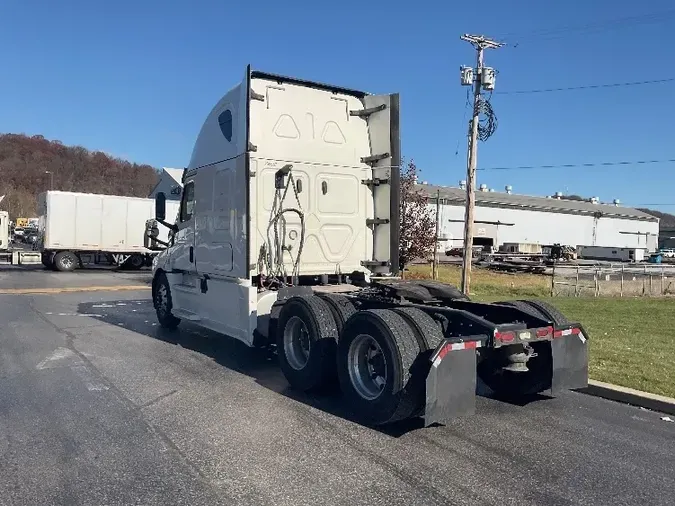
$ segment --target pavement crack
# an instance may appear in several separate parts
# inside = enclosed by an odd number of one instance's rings
[[[143,409],[153,405],[162,400],[178,392],[178,391],[179,390],[175,389],[171,391],[161,395],[139,406],[139,409]]]

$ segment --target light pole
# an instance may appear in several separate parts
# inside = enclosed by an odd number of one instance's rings
[[[54,176],[53,172],[49,171],[45,171],[45,174],[49,174],[50,176],[50,189],[53,190],[54,186],[54,180],[53,176]]]

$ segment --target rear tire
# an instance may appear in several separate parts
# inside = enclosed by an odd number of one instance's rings
[[[138,270],[142,268],[145,264],[145,259],[143,255],[139,254],[132,254],[123,265],[124,268],[131,270]]]
[[[74,270],[79,264],[79,260],[77,256],[73,253],[69,251],[63,251],[56,254],[53,259],[53,263],[56,270],[63,272],[69,272]]]
[[[423,383],[418,381],[419,376],[413,377],[411,370],[420,353],[421,349],[412,329],[402,316],[391,310],[376,309],[357,312],[347,320],[338,343],[337,362],[340,385],[348,405],[352,407],[355,415],[364,423],[375,425],[382,425],[415,416],[419,411],[423,401],[422,390]]]
[[[341,333],[345,323],[357,310],[351,300],[343,295],[324,293],[317,296],[325,301],[328,305],[335,320],[338,332],[338,336]]]
[[[153,303],[160,326],[167,329],[174,330],[180,324],[181,320],[172,314],[172,299],[170,287],[166,275],[161,271],[157,277],[153,289]]]
[[[534,317],[542,319],[548,319],[545,315],[528,303],[528,301],[522,300],[511,300],[509,301],[498,302],[497,304],[509,306],[513,307],[519,310],[524,313],[528,314]]]
[[[422,352],[429,350],[435,350],[440,343],[444,338],[443,333],[438,323],[429,315],[420,309],[414,308],[397,308],[393,311],[402,316],[413,330],[417,339]]]
[[[552,321],[556,325],[566,325],[570,323],[566,316],[555,307],[552,305],[546,302],[538,300],[526,300],[522,301],[529,305]]]
[[[338,334],[337,326],[328,303],[316,296],[296,296],[287,300],[282,307],[277,324],[276,337],[277,350],[281,369],[287,380],[293,388],[303,391],[317,390],[335,382],[335,351]]]

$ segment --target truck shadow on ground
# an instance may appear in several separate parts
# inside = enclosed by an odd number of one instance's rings
[[[291,388],[280,370],[275,347],[263,348],[252,348],[237,340],[205,329],[189,322],[182,322],[177,330],[167,330],[158,325],[151,299],[79,303],[78,314],[95,318],[110,325],[123,328],[142,335],[191,350],[209,357],[221,366],[253,378],[258,384],[285,397],[355,423],[360,423],[344,405],[338,385],[316,393],[307,393],[298,391]],[[415,418],[379,427],[370,427],[392,437],[399,437],[407,433],[425,427],[422,418]],[[537,395],[515,404],[522,406],[532,402],[551,398],[545,396]],[[484,397],[493,398],[488,391],[481,391],[479,386],[478,394]]]

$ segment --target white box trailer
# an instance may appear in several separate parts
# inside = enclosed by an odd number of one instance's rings
[[[625,262],[641,262],[645,260],[647,251],[645,248],[633,248],[611,247],[578,245],[577,250],[579,259],[592,260],[616,261]]]
[[[0,251],[7,251],[9,248],[9,240],[10,236],[9,231],[9,216],[7,211],[0,211]]]
[[[146,220],[154,216],[154,199],[57,191],[48,191],[39,195],[38,200],[39,222],[38,227],[39,235],[35,248],[41,250],[43,265],[62,271],[71,270],[84,263],[85,258],[104,258],[112,264],[137,269],[149,263],[150,258],[158,253],[145,247],[144,242]],[[179,204],[171,202],[169,212],[175,218]],[[161,233],[166,241],[168,234],[168,229],[163,229]]]
[[[398,95],[377,95],[248,69],[241,82],[224,95],[207,116],[182,179],[181,206],[169,246],[153,259],[152,301],[161,326],[175,329],[183,319],[255,346],[276,347],[282,371],[293,388],[310,391],[337,381],[354,415],[367,424],[382,424],[422,415],[427,425],[475,410],[477,376],[496,393],[513,397],[587,386],[587,337],[580,324],[572,323],[551,306],[539,301],[473,302],[453,286],[427,280],[400,280],[399,273],[400,151]],[[157,222],[165,222],[166,194],[157,193]]]

